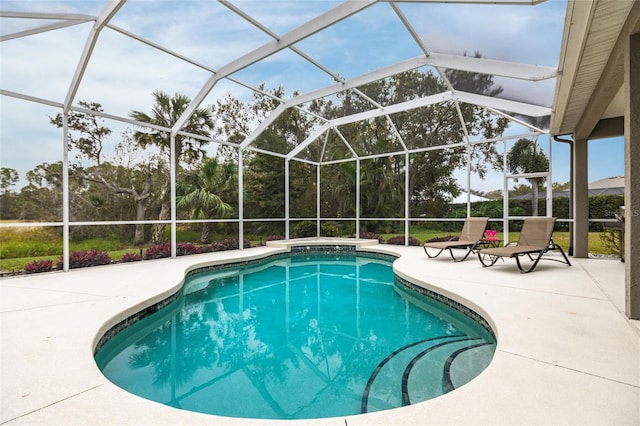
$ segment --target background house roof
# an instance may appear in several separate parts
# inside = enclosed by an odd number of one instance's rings
[[[618,188],[624,188],[625,184],[624,180],[624,176],[613,176],[606,178],[602,179],[589,183],[588,188],[595,190],[599,189]]]
[[[467,199],[468,193],[464,191],[463,191],[456,197],[455,197],[451,203],[455,204],[458,203],[466,203]],[[470,202],[476,202],[489,201],[489,199],[484,197],[479,196],[474,194],[470,194]]]
[[[614,176],[594,181],[588,184],[588,196],[601,195],[624,195],[624,176]],[[552,197],[570,197],[570,190],[563,190],[561,191],[553,191]],[[511,197],[511,199],[531,199],[531,194],[524,194],[519,196]]]

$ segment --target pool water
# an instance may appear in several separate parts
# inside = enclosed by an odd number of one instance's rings
[[[181,296],[163,309],[138,321],[106,342],[95,356],[98,366],[109,380],[133,394],[181,409],[232,417],[275,419],[304,419],[351,415],[400,407],[436,397],[465,384],[487,367],[495,349],[495,339],[485,328],[450,307],[409,290],[395,279],[390,260],[374,256],[345,254],[328,256],[312,255],[281,257],[241,268],[198,273],[187,277]]]

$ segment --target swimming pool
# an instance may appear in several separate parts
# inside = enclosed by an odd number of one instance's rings
[[[467,383],[487,366],[493,355],[495,340],[490,331],[457,310],[413,291],[410,284],[394,276],[391,257],[336,252],[328,255],[303,253],[273,256],[266,260],[197,271],[188,276],[180,294],[160,310],[135,322],[102,344],[96,355],[97,364],[109,380],[134,394],[178,408],[224,416],[273,419],[296,419],[341,416],[389,409],[434,398]]]

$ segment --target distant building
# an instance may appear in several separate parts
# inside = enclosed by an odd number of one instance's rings
[[[589,195],[624,195],[624,176],[615,176],[602,179],[589,183],[588,187]]]
[[[467,192],[463,191],[461,191],[461,193],[451,201],[452,204],[465,203],[467,202]],[[477,195],[471,194],[470,197],[470,202],[474,202],[491,201],[487,198],[483,197]]]
[[[594,181],[588,184],[588,196],[605,195],[624,195],[624,176],[614,176]],[[559,191],[553,191],[552,196],[553,198],[560,197],[569,197],[570,193],[569,190],[563,190]],[[531,199],[531,193],[512,197],[509,198],[515,200],[519,199],[523,200],[526,199]],[[539,196],[544,197],[547,192],[541,191]]]

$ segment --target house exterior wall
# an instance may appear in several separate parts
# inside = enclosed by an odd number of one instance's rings
[[[574,229],[573,238],[574,257],[584,258],[588,257],[589,221],[589,205],[588,182],[588,139],[579,139],[574,142],[573,157],[574,166],[573,169],[574,200],[573,207]]]
[[[637,190],[640,186],[640,33],[630,35],[625,57],[625,81],[627,89],[627,99],[625,115],[625,274],[626,296],[626,313],[629,318],[640,319],[640,191]]]

